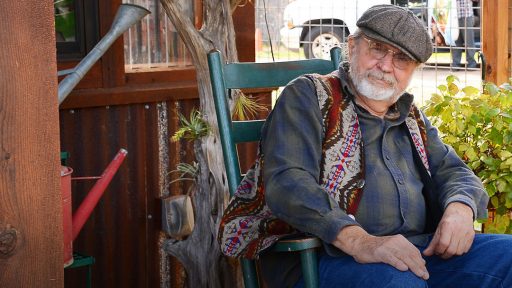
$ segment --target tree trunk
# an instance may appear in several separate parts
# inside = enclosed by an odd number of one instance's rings
[[[202,140],[196,140],[194,144],[195,154],[200,167],[200,171],[197,181],[197,192],[193,199],[196,225],[191,235],[184,241],[169,239],[164,245],[165,250],[179,259],[182,263],[187,273],[189,287],[225,287],[232,286],[233,279],[224,279],[221,286],[220,275],[234,275],[226,271],[220,271],[228,266],[221,265],[222,259],[216,238],[219,224],[226,203],[229,196],[221,147],[218,133],[215,109],[207,63],[207,53],[213,49],[221,51],[225,58],[230,62],[237,61],[237,54],[235,42],[235,35],[232,17],[232,7],[236,7],[240,0],[203,0],[203,25],[198,31],[192,21],[182,9],[185,0],[160,0],[167,14],[187,47],[196,70],[201,113],[211,129],[211,133]]]

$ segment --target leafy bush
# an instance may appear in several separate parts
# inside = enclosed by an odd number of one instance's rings
[[[438,127],[443,141],[452,146],[459,155],[483,182],[490,199],[490,217],[485,226],[486,232],[495,233],[512,233],[512,176],[512,86],[508,83],[498,87],[494,84],[490,83],[485,84],[483,93],[477,88],[469,86],[462,88],[458,86],[458,78],[452,75],[447,77],[447,83],[442,85],[438,86],[439,94],[434,94],[425,108],[425,112],[434,125]]]

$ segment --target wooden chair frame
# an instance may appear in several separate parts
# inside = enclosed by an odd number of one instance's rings
[[[242,178],[236,146],[238,143],[259,141],[261,137],[261,128],[265,120],[239,121],[232,120],[228,102],[229,89],[236,89],[271,87],[282,87],[300,75],[311,73],[327,74],[337,69],[341,60],[341,49],[336,47],[331,50],[331,61],[327,60],[317,59],[264,63],[224,63],[220,51],[214,50],[208,53],[208,62],[222,147],[230,195],[233,196]],[[305,239],[279,241],[272,249],[277,252],[292,252],[296,251],[300,253],[303,276],[306,287],[318,287],[318,277],[316,253],[316,248],[321,246],[321,241],[313,236]],[[246,259],[241,259],[245,288],[259,287],[258,280],[254,261]]]

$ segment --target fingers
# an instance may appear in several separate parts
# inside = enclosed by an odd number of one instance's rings
[[[392,266],[401,271],[405,271],[409,270],[419,277],[426,280],[430,277],[426,268],[426,263],[418,249],[415,247],[403,237],[399,236],[400,237],[393,237],[393,248],[387,249],[382,253],[382,262],[386,263]]]
[[[435,254],[439,256],[444,259],[447,259],[456,255],[462,255],[468,252],[471,247],[474,237],[474,231],[471,229],[466,229],[462,228],[456,229],[448,225],[442,225],[446,223],[440,223],[440,224],[432,240],[428,246],[423,252],[423,255],[427,256],[431,256]]]
[[[435,250],[439,241],[439,233],[440,233],[439,229],[437,229],[433,237],[433,238],[426,249],[423,251],[423,255],[427,256],[431,256],[434,255]]]
[[[426,268],[426,264],[425,260],[421,257],[421,255],[418,250],[417,250],[412,253],[410,253],[407,255],[402,255],[405,256],[400,259],[406,266],[412,272],[419,277],[425,279],[423,280],[428,280],[429,276],[429,274]],[[403,270],[399,269],[397,266],[396,268],[402,271],[406,271],[407,269]]]

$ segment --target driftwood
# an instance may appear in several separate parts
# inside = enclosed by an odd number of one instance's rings
[[[235,287],[234,273],[228,268],[227,259],[222,256],[216,240],[219,223],[228,198],[227,184],[216,120],[214,103],[208,69],[206,53],[214,49],[220,50],[227,61],[237,61],[237,55],[232,13],[237,4],[246,0],[203,0],[203,25],[198,30],[183,9],[184,3],[191,0],[160,0],[167,14],[187,47],[196,71],[201,113],[211,129],[210,135],[194,142],[194,152],[200,168],[200,172],[196,180],[196,186],[197,190],[193,198],[195,218],[195,227],[191,235],[184,240],[169,239],[163,243],[164,250],[178,259],[183,265],[187,274],[187,286],[192,287]]]

